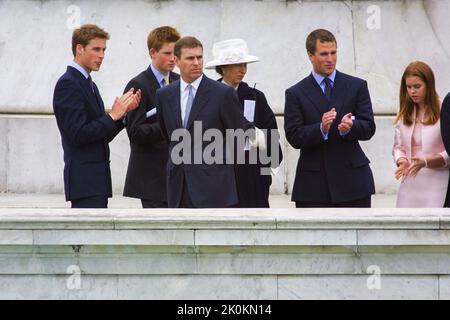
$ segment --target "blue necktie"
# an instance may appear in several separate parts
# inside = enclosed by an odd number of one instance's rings
[[[325,84],[325,95],[329,102],[330,101],[331,101],[332,88],[331,84],[332,82],[327,76],[324,80]]]
[[[189,90],[188,101],[187,99],[185,114],[183,125],[184,128],[186,128],[188,123],[188,121],[192,106],[194,98],[192,88],[193,88],[192,85],[189,85],[185,88]]]

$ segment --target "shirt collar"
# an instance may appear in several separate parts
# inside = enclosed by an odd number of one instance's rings
[[[313,70],[312,73],[313,76],[316,81],[319,85],[320,86],[324,80],[326,78],[322,75],[317,73]],[[336,75],[336,69],[335,69],[332,74],[327,77],[332,81],[333,85],[334,84]]]
[[[69,66],[75,68],[77,70],[87,79],[89,78],[89,73],[82,67],[80,65],[74,61],[73,60],[70,64],[69,62]]]
[[[165,76],[164,74],[163,74],[151,64],[150,63],[150,67],[159,84],[164,80]]]
[[[203,78],[203,74],[193,82],[191,84],[195,92],[197,91],[200,84]],[[185,82],[182,78],[181,76],[180,79],[180,86],[181,92],[185,92],[184,91],[189,84]]]

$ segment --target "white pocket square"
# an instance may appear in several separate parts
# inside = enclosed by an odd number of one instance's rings
[[[146,118],[149,118],[155,115],[156,115],[157,111],[157,110],[158,109],[154,108],[152,109],[146,113]]]

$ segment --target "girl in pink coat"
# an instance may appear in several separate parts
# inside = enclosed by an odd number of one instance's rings
[[[439,119],[440,113],[440,102],[436,91],[434,74],[428,65],[417,60],[408,65],[402,77],[400,91],[400,109],[395,122],[395,136],[393,154],[397,169],[395,173],[396,179],[401,180],[397,198],[397,207],[427,207],[431,208],[443,207],[446,196],[449,177],[448,162],[449,156],[445,150],[441,136]]]

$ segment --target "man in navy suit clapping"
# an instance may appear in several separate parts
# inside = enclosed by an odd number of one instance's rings
[[[61,135],[64,154],[64,182],[66,201],[71,201],[73,208],[107,208],[108,197],[112,197],[112,186],[109,160],[110,152],[108,144],[124,127],[123,119],[126,113],[134,109],[138,106],[141,96],[141,91],[134,93],[133,87],[125,94],[116,99],[109,114],[105,113],[104,105],[98,89],[90,75],[91,71],[98,71],[103,61],[106,48],[106,42],[109,38],[109,34],[102,29],[95,25],[88,24],[74,30],[72,38],[72,50],[75,60],[69,64],[66,71],[59,79],[54,90],[53,105],[55,115]]]
[[[333,34],[327,30],[319,29],[312,32],[306,40],[306,47],[313,69],[311,74],[290,88],[286,90],[285,111],[285,131],[288,142],[295,148],[301,150],[298,162],[292,197],[298,207],[371,207],[371,195],[375,193],[373,177],[369,164],[370,162],[359,145],[359,140],[368,140],[375,134],[375,125],[370,97],[366,81],[340,72],[336,70],[337,52],[337,42]]]

